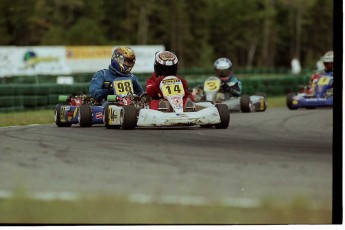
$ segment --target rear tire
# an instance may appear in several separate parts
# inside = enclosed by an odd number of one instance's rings
[[[251,112],[252,108],[252,103],[250,99],[250,96],[248,95],[243,95],[242,97],[241,95],[240,102],[241,110],[243,113],[247,113]]]
[[[293,105],[293,97],[297,94],[295,93],[289,93],[287,96],[286,101],[287,107],[291,110],[297,110],[297,108],[294,108]]]
[[[92,125],[92,113],[91,106],[87,104],[84,104],[79,107],[79,123],[80,127],[91,127]]]
[[[230,113],[227,105],[223,104],[216,104],[216,109],[217,107],[220,116],[221,122],[217,124],[215,124],[215,128],[218,129],[224,129],[228,128],[230,121]]]
[[[260,109],[255,111],[260,112],[264,112],[267,108],[267,97],[266,93],[258,92],[254,94],[254,95],[258,96],[262,96],[264,99],[264,108],[260,110]]]
[[[122,129],[128,130],[132,129],[136,129],[135,128],[137,124],[137,111],[134,105],[126,105],[128,106],[123,106],[124,116],[123,114],[123,119],[121,123],[122,125]]]
[[[70,122],[61,122],[61,104],[57,104],[54,110],[54,116],[55,122],[58,127],[71,127],[72,125],[72,123]]]

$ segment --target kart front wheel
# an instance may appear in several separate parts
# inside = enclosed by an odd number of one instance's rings
[[[62,122],[61,119],[62,116],[65,116],[64,113],[62,114],[63,111],[61,109],[61,104],[57,104],[54,110],[54,118],[55,122],[58,127],[71,127],[72,125],[72,123],[70,122]]]
[[[122,119],[121,126],[122,124],[122,129],[128,130],[132,129],[136,129],[135,128],[137,124],[137,110],[134,105],[126,105],[128,106],[123,106],[123,110],[124,114],[123,114]]]
[[[91,127],[92,125],[92,111],[90,105],[84,104],[79,107],[79,123],[80,127]]]
[[[289,93],[287,96],[286,101],[287,107],[291,110],[297,110],[297,108],[295,107],[293,107],[293,99],[296,94],[297,93]]]
[[[224,129],[228,128],[230,121],[230,113],[227,105],[223,104],[216,104],[216,109],[217,107],[220,116],[221,122],[217,124],[215,124],[215,128],[218,129]]]
[[[104,109],[104,123],[106,128],[109,129],[118,129],[122,126],[120,125],[109,125],[109,122],[111,114],[108,113],[110,113],[109,108],[109,103],[106,103]],[[123,116],[122,112],[120,116]]]
[[[242,95],[240,101],[241,111],[245,113],[251,112],[252,108],[252,103],[250,99],[250,96],[248,95]]]

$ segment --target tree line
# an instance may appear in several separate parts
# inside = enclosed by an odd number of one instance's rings
[[[222,56],[230,58],[235,66],[245,68],[290,66],[291,59],[295,57],[299,59],[304,67],[314,68],[317,60],[328,50],[333,50],[333,0],[174,0],[67,0],[0,0],[0,46],[74,45],[152,45],[161,44],[178,55],[181,67],[186,68],[210,67],[215,59]]]

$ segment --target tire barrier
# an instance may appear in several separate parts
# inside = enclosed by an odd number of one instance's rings
[[[80,93],[89,94],[89,82],[84,83],[77,83],[72,85],[50,84],[47,83],[43,84],[0,84],[0,112],[4,112],[38,108],[52,108],[57,104],[59,95],[68,95]],[[273,96],[286,95],[291,92],[297,92],[299,88],[307,84],[310,76],[299,77],[293,76],[289,76],[287,77],[283,77],[275,78],[277,77],[263,78],[240,78],[243,86],[243,94],[253,95],[258,92],[263,92],[267,94],[267,96]],[[190,89],[197,86],[202,86],[203,82],[206,78],[200,77],[186,77]],[[145,89],[145,82],[141,81],[144,89]]]

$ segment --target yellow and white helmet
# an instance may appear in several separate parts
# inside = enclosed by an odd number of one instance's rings
[[[329,51],[327,52],[326,52],[322,58],[322,61],[325,63],[333,63],[333,51]]]

